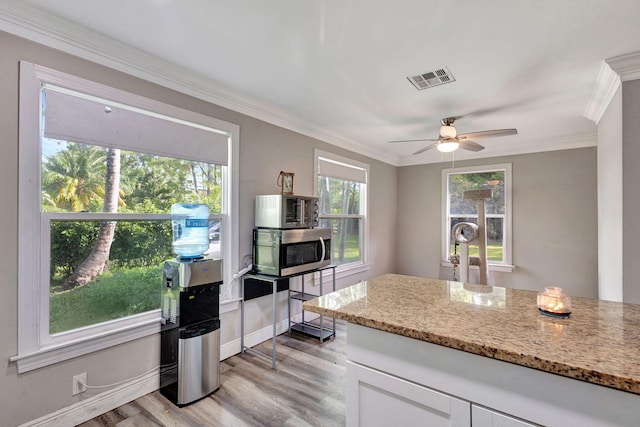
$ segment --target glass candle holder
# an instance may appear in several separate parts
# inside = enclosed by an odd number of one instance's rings
[[[548,316],[567,318],[571,313],[571,300],[569,296],[563,293],[562,287],[546,287],[544,291],[537,294],[537,305],[540,312]]]

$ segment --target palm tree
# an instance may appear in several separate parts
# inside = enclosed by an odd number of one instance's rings
[[[43,170],[43,208],[50,206],[52,201],[57,208],[76,212],[89,210],[91,201],[102,200],[105,194],[105,153],[104,149],[82,144],[69,143],[67,148],[48,158]]]
[[[116,225],[116,221],[103,221],[99,229],[96,240],[89,255],[78,267],[71,276],[66,279],[61,287],[64,289],[70,289],[87,284],[97,276],[105,271],[108,265],[109,256]],[[103,212],[117,213],[119,198],[120,174],[120,149],[112,148],[107,149],[106,164],[106,169],[104,193],[104,205]]]

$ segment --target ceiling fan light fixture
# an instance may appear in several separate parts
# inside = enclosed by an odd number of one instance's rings
[[[458,149],[459,147],[459,143],[455,141],[446,141],[442,142],[437,145],[437,149],[441,152],[452,152]]]
[[[442,125],[440,128],[440,136],[443,138],[449,138],[453,139],[457,136],[457,132],[455,127],[450,125]]]
[[[441,126],[439,132],[439,137],[436,139],[417,139],[393,141],[388,141],[392,143],[403,142],[429,142],[429,144],[413,153],[415,156],[435,147],[441,152],[447,153],[456,151],[459,148],[473,152],[477,152],[485,148],[472,140],[475,139],[492,138],[502,136],[516,135],[518,133],[516,129],[498,129],[458,134],[456,129],[453,125],[457,117],[452,116],[446,117],[440,120]]]

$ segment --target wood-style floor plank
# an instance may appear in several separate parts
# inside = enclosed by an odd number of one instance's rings
[[[219,390],[204,399],[182,408],[175,406],[157,391],[140,398],[84,423],[80,427],[148,427],[200,427],[204,426],[243,427],[249,426],[332,427],[345,426],[345,365],[346,327],[344,323],[336,321],[336,337],[319,344],[319,340],[296,333],[277,336],[277,366],[275,370],[271,368],[271,362],[250,353],[239,354],[221,362],[221,385]],[[254,347],[264,353],[271,354],[271,339]]]

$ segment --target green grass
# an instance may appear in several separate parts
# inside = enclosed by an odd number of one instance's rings
[[[333,248],[333,263],[339,265],[361,260],[361,257],[359,245],[359,236],[356,234],[348,234],[346,238],[343,256],[341,260],[339,257],[339,248],[337,242],[332,242]]]
[[[70,330],[156,309],[160,307],[161,280],[161,266],[140,267],[110,271],[85,286],[68,291],[50,293],[50,333],[52,334]]]
[[[503,247],[501,246],[488,244],[487,247],[487,257],[488,261],[503,261]],[[479,256],[479,247],[476,245],[469,245],[469,256],[475,256],[475,257]],[[452,243],[450,246],[450,254],[453,254],[454,250],[454,246]],[[458,247],[457,253],[460,254],[460,248]]]

